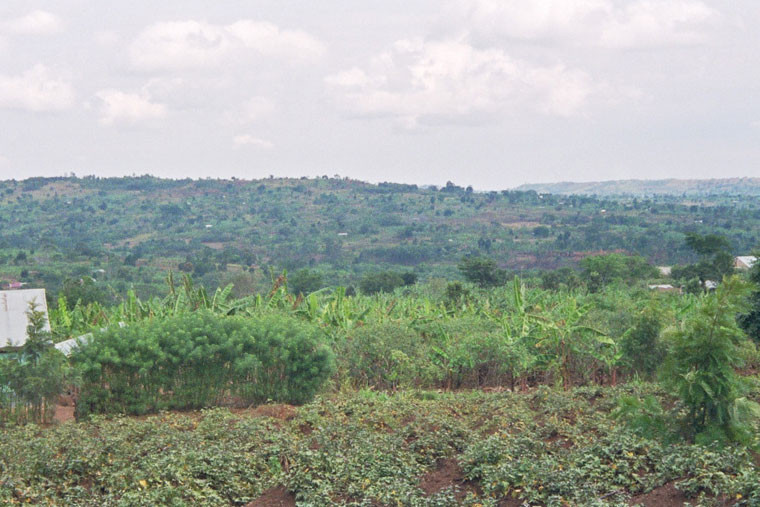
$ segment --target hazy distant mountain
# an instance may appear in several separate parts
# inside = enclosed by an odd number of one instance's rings
[[[760,178],[730,178],[728,179],[693,180],[668,179],[664,180],[619,180],[595,182],[567,182],[540,184],[528,184],[517,187],[517,190],[534,190],[541,193],[562,194],[579,194],[607,196],[616,195],[647,195],[662,194],[679,195],[685,194],[692,195],[727,194],[760,196]]]

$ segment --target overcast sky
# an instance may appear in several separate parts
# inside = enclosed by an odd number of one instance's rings
[[[477,189],[502,189],[529,182],[578,181],[641,178],[706,178],[760,175],[760,2],[754,0],[367,0],[290,1],[224,0],[132,0],[125,2],[70,0],[1,0],[0,5],[0,175],[4,179],[68,174],[110,176],[147,173],[178,178],[342,175],[369,181],[472,185]]]

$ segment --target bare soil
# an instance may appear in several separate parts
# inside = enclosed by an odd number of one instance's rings
[[[455,490],[455,496],[458,501],[462,501],[466,498],[467,494],[471,492],[479,496],[482,496],[482,491],[477,483],[466,479],[456,459],[452,458],[439,461],[436,469],[424,475],[420,480],[419,487],[429,496],[452,486]]]
[[[629,503],[630,506],[639,505],[645,507],[680,507],[689,501],[684,493],[677,489],[672,481],[660,487],[654,489],[648,493],[634,497]]]
[[[291,507],[296,505],[295,499],[294,495],[286,490],[284,486],[277,486],[266,491],[258,498],[247,504],[247,507]]]

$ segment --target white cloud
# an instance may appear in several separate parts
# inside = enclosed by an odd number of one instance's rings
[[[709,36],[709,29],[715,25],[720,17],[718,12],[702,2],[690,0],[672,0],[668,1],[640,0],[619,9],[613,19],[609,20],[602,29],[600,41],[603,46],[618,48],[629,48],[692,45],[706,42]]]
[[[9,20],[3,24],[4,29],[11,33],[21,35],[48,35],[60,32],[62,29],[62,23],[60,19],[52,13],[41,10],[35,10],[23,16]]]
[[[236,56],[242,57],[249,53],[288,59],[306,60],[321,56],[326,49],[323,43],[305,32],[297,30],[285,30],[272,23],[249,20],[241,20],[228,25],[211,24],[204,21],[189,20],[156,23],[143,30],[129,48],[130,60],[135,67],[141,70],[154,71],[203,68],[216,66]]]
[[[575,45],[588,45],[612,48],[641,48],[698,44],[706,41],[720,20],[720,12],[699,0],[530,0],[458,0],[451,19],[459,26],[463,22],[473,36],[486,40],[501,39],[513,39],[544,42],[562,41]]]
[[[20,75],[12,76],[0,75],[0,108],[28,110],[33,112],[56,111],[67,109],[74,103],[74,89],[69,80],[59,76],[53,76],[48,68],[40,63]]]
[[[107,89],[96,92],[96,97],[101,100],[100,121],[102,125],[112,125],[118,123],[134,124],[147,121],[163,119],[167,114],[167,108],[164,104],[152,102],[150,98],[145,92],[137,93],[128,93],[113,89]]]
[[[270,115],[275,111],[276,107],[274,103],[271,99],[264,97],[253,97],[245,102],[242,106],[241,110],[243,122],[253,122]]]
[[[267,140],[255,137],[251,135],[245,134],[240,135],[236,135],[233,139],[234,144],[238,146],[252,146],[257,148],[266,149],[271,149],[275,146],[273,143]]]
[[[592,95],[610,92],[605,85],[596,83],[583,71],[562,66],[539,66],[511,57],[500,49],[476,49],[464,40],[429,41],[418,39],[397,41],[391,50],[374,58],[366,70],[355,68],[326,77],[326,83],[340,98],[351,112],[358,115],[395,117],[408,127],[420,123],[459,122],[526,109],[550,115],[569,116],[581,112]]]
[[[120,41],[121,37],[117,32],[110,30],[103,30],[95,32],[93,36],[94,40],[99,46],[106,47],[112,47],[117,45]]]

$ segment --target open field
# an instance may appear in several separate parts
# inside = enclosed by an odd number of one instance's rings
[[[32,426],[4,430],[0,448],[0,500],[7,502],[70,505],[278,505],[422,505],[433,506],[456,505],[644,505],[757,505],[760,500],[760,456],[737,447],[718,448],[678,442],[664,444],[633,431],[612,416],[619,395],[652,393],[667,399],[653,384],[630,385],[613,388],[581,387],[565,394],[545,387],[524,392],[459,392],[409,391],[385,394],[367,390],[324,397],[304,406],[265,405],[250,409],[221,409],[140,417],[93,418],[90,422],[63,424],[47,428]]]

